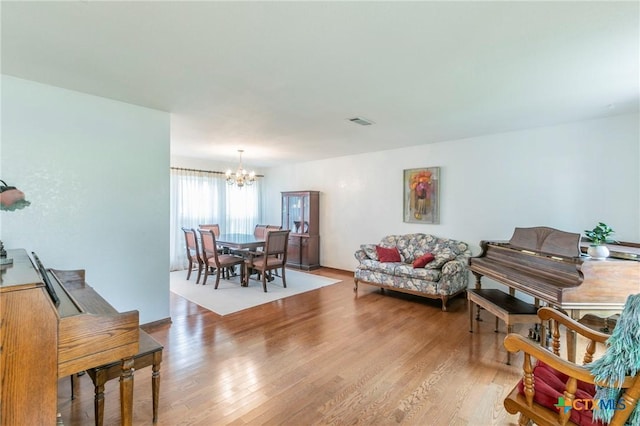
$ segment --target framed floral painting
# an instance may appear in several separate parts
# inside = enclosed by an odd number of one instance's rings
[[[440,167],[426,168],[410,169],[404,170],[404,222],[430,224],[439,224],[439,197]]]

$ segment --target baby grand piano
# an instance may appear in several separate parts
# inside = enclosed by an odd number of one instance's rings
[[[139,338],[139,320],[137,311],[119,313],[94,290],[84,282],[74,282],[63,285],[54,275],[47,271],[50,282],[46,283],[31,261],[25,250],[8,250],[8,254],[15,261],[9,267],[3,266],[0,285],[0,425],[52,425],[56,424],[57,402],[57,382],[59,378],[122,359],[122,371],[120,384],[121,402],[121,421],[123,425],[132,425],[133,357],[138,352]],[[47,290],[47,284],[53,286]]]
[[[621,311],[628,296],[640,292],[640,247],[636,244],[609,245],[613,257],[603,260],[593,260],[581,253],[586,247],[580,241],[580,234],[566,232],[546,227],[534,227],[532,228],[516,228],[511,239],[507,241],[480,241],[482,251],[478,256],[470,258],[470,269],[476,278],[476,288],[481,289],[481,278],[484,276],[507,286],[512,296],[517,290],[534,298],[537,306],[540,302],[567,312],[574,319],[579,320],[587,312],[596,312],[604,316]],[[570,349],[576,343],[570,340],[568,344]]]

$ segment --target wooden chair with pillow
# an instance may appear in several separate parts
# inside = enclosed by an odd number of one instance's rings
[[[537,312],[541,321],[552,321],[552,352],[520,334],[508,334],[503,344],[509,352],[524,351],[523,377],[503,402],[508,413],[520,415],[518,424],[524,426],[532,423],[540,425],[573,425],[602,426],[606,424],[612,426],[623,425],[630,420],[630,424],[640,424],[640,410],[636,409],[637,401],[640,395],[640,311],[640,295],[631,295],[611,336],[591,329],[552,308],[544,307]],[[560,357],[560,345],[561,325],[564,333],[575,332],[584,337],[587,342],[582,366]],[[596,345],[605,342],[607,346],[603,356],[593,361]],[[634,307],[629,309],[632,299]]]
[[[266,284],[268,273],[273,270],[281,269],[281,277],[283,285],[286,289],[285,267],[287,259],[288,242],[290,230],[273,230],[266,234],[264,250],[260,252],[255,251],[251,251],[249,256],[245,261],[245,273],[247,284],[250,272],[257,272],[260,274],[264,292],[267,292]]]

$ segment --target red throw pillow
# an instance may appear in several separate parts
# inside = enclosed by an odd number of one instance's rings
[[[401,262],[400,254],[396,247],[390,248],[383,247],[379,246],[376,246],[376,251],[380,262]]]
[[[427,253],[423,255],[414,260],[413,264],[413,268],[424,268],[427,264],[435,259],[434,255],[431,253]]]

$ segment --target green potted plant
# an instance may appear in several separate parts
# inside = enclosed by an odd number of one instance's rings
[[[615,231],[609,226],[603,222],[599,222],[597,226],[591,230],[584,230],[586,237],[592,242],[586,253],[594,259],[599,260],[606,259],[609,255],[609,249],[603,244],[615,242],[615,241],[609,238]]]

